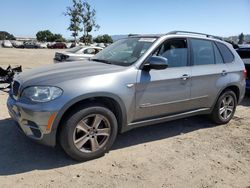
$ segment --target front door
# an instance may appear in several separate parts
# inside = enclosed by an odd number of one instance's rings
[[[136,92],[136,108],[135,121],[143,120],[160,117],[182,112],[188,111],[190,108],[190,101],[189,103],[191,83],[190,81],[191,69],[188,65],[188,44],[186,39],[179,38],[165,41],[154,53],[153,55],[161,56],[168,59],[169,67],[163,70],[153,70],[147,71],[141,70],[138,75],[137,79]]]

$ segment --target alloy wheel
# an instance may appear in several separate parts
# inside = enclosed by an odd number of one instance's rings
[[[228,95],[224,97],[221,102],[219,112],[221,119],[226,120],[228,120],[230,118],[234,111],[235,105],[235,103],[233,97],[230,95]]]
[[[75,129],[73,135],[74,133],[73,138],[74,144],[79,151],[86,153],[91,153],[103,148],[109,139],[111,132],[111,128],[110,123],[107,118],[100,114],[92,114],[83,118],[77,125]]]

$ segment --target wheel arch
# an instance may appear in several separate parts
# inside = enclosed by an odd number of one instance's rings
[[[232,90],[236,95],[237,103],[239,102],[240,96],[240,90],[238,86],[236,85],[229,85],[221,89],[217,96],[215,101],[213,105],[213,106],[212,110],[213,109],[220,96],[227,90]]]
[[[121,132],[127,121],[127,115],[125,106],[121,99],[117,96],[113,94],[107,93],[91,93],[93,94],[89,94],[81,96],[80,96],[70,101],[64,105],[62,109],[58,112],[52,126],[52,130],[55,134],[55,144],[56,144],[60,129],[60,128],[63,124],[62,123],[63,119],[73,110],[80,105],[83,105],[91,102],[101,104],[106,107],[113,112],[117,119],[118,123],[118,131]]]
[[[229,85],[231,86],[228,86],[222,90],[219,96],[224,92],[227,90],[231,90],[235,93],[237,101],[238,102],[240,98],[240,90],[238,86],[234,85]]]

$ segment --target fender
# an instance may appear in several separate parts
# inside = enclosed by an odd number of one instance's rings
[[[112,99],[118,103],[121,109],[122,115],[122,122],[121,129],[123,129],[125,125],[126,127],[127,121],[127,115],[126,108],[124,104],[120,98],[120,97],[111,93],[103,92],[96,92],[92,93],[86,94],[76,97],[65,104],[59,112],[58,112],[56,117],[52,125],[52,130],[50,131],[55,132],[53,131],[57,132],[57,129],[61,120],[61,119],[65,113],[70,107],[79,102],[84,100],[96,97],[106,97]]]

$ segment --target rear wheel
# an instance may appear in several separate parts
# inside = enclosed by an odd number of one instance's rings
[[[109,151],[115,140],[117,134],[118,128],[116,117],[114,115],[110,110],[104,107],[100,106],[91,106],[83,109],[79,109],[74,112],[68,117],[63,125],[60,137],[61,144],[65,152],[74,159],[80,161],[85,161],[93,159],[102,156]]]
[[[230,90],[226,90],[219,98],[215,106],[211,115],[212,120],[216,123],[219,124],[225,124],[229,122],[232,118],[234,115],[236,108],[237,103],[237,99],[235,94],[234,92]]]

